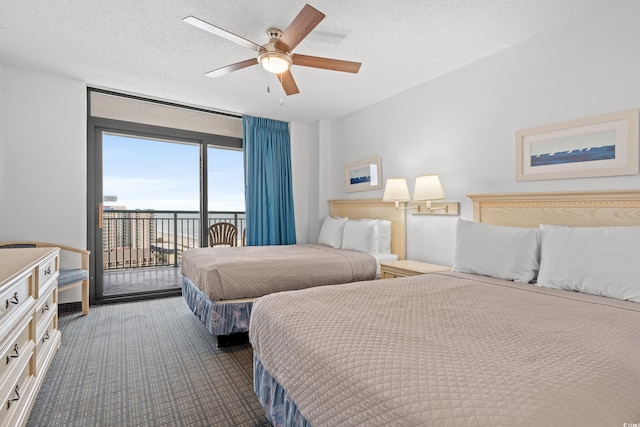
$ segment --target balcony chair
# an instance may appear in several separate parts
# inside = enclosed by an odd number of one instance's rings
[[[81,268],[63,268],[61,263],[58,279],[58,293],[78,286],[82,286],[82,316],[87,315],[89,311],[89,251],[62,245],[40,242],[5,242],[0,244],[0,249],[17,248],[57,247],[61,249],[61,251],[70,253],[81,257]]]
[[[208,231],[209,241],[209,246],[237,246],[237,229],[235,225],[227,222],[218,222],[210,226]]]

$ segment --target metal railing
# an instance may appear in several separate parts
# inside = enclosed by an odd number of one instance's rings
[[[195,211],[137,210],[127,210],[105,209],[103,213],[103,270],[112,270],[149,267],[172,266],[176,267],[180,265],[182,252],[188,249],[201,246],[201,232],[199,212]],[[207,228],[211,225],[218,222],[229,222],[235,225],[238,231],[238,246],[242,245],[242,237],[246,222],[245,213],[236,211],[231,212],[215,211],[209,211],[207,217]],[[205,235],[202,241],[205,246],[209,237]]]

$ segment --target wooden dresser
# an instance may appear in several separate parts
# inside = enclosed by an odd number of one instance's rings
[[[59,248],[26,248],[24,249],[1,249],[0,254],[0,426],[21,426],[27,423],[29,414],[48,368],[60,344],[60,333],[58,329],[57,290],[57,282],[59,267]]]

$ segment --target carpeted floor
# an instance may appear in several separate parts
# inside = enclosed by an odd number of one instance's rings
[[[176,297],[128,303],[92,306],[88,316],[83,317],[76,313],[60,315],[59,325],[62,332],[62,345],[54,359],[32,410],[27,426],[210,426],[270,426],[252,389],[252,350],[248,344],[217,350],[215,339],[206,330],[204,326],[190,311],[181,297]]]

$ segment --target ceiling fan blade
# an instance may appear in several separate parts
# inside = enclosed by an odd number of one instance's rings
[[[291,95],[298,94],[299,90],[297,86],[290,70],[289,70],[277,75],[285,92],[288,96]]]
[[[293,64],[303,66],[352,73],[358,73],[362,63],[356,62],[348,61],[305,55],[293,54]]]
[[[197,18],[192,16],[185,17],[183,21],[189,24],[226,39],[251,49],[257,51],[261,48],[261,46],[249,40],[243,38],[230,32],[201,20]]]
[[[235,71],[254,65],[258,64],[257,58],[252,58],[247,60],[220,68],[216,69],[205,74],[206,76],[211,77],[217,77],[228,74]]]
[[[277,47],[286,51],[290,52],[324,19],[325,15],[311,6],[307,4],[294,19],[283,33],[276,45]]]

